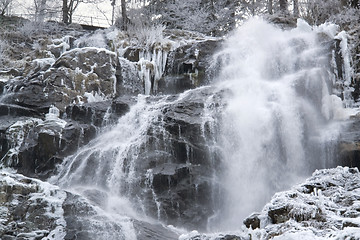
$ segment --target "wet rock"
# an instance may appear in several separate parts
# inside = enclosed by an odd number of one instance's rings
[[[211,66],[213,54],[221,47],[221,40],[213,40],[207,40],[182,46],[169,53],[166,69],[164,76],[159,83],[159,92],[166,93],[178,93],[188,89],[192,89],[204,85],[208,84],[212,74],[213,67]]]
[[[208,236],[205,234],[200,234],[196,231],[194,231],[189,234],[183,235],[181,235],[179,239],[184,240],[206,240],[210,239],[219,240],[249,240],[253,239],[250,234],[242,233],[238,235],[228,234],[218,234],[217,236],[214,234],[210,235],[212,236]]]
[[[255,213],[245,219],[243,223],[244,223],[247,228],[255,229],[260,228],[260,222],[259,215],[261,214]]]
[[[137,221],[133,221],[134,227],[137,232],[137,239],[140,240],[150,240],[154,239],[161,240],[177,240],[179,235],[159,224],[150,224],[145,222]]]
[[[117,88],[117,92],[119,96],[129,95],[134,96],[140,94],[144,94],[145,92],[145,88],[143,80],[140,78],[139,73],[139,67],[137,63],[138,62],[132,62],[125,58],[119,58],[118,61],[119,61],[116,70]]]
[[[118,118],[126,113],[129,109],[129,105],[121,100],[113,101],[96,102],[88,103],[81,105],[71,105],[66,108],[66,116],[71,119],[79,122],[85,124],[91,124],[98,127],[106,125],[110,123],[114,123]]]
[[[269,15],[266,17],[268,21],[275,24],[283,29],[291,29],[296,27],[297,25],[297,18],[294,16],[290,16],[282,13],[282,14]]]
[[[352,167],[356,167],[360,168],[360,140],[359,142],[360,136],[360,121],[357,116],[353,116],[351,121],[348,125],[341,133],[340,140],[339,138],[338,155],[338,162],[335,164],[338,165]]]
[[[0,104],[0,116],[10,116],[15,117],[19,116],[34,117],[40,117],[41,115],[40,113],[30,108],[18,106],[19,105],[7,104]]]
[[[4,166],[16,168],[19,172],[29,176],[36,176],[40,178],[46,178],[54,173],[56,164],[61,163],[64,157],[72,153],[80,146],[89,142],[96,135],[96,129],[90,125],[82,125],[75,122],[60,122],[65,125],[59,125],[59,123],[48,120],[44,120],[33,118],[24,118],[7,126],[2,135],[2,143],[1,156]]]
[[[204,88],[191,93],[175,103],[164,107],[162,111],[163,115],[159,121],[161,128],[151,127],[147,133],[148,139],[144,152],[140,152],[136,166],[137,171],[142,172],[141,188],[134,187],[132,192],[135,196],[140,194],[147,204],[145,209],[153,216],[164,220],[167,224],[184,226],[192,228],[206,229],[207,218],[214,214],[214,207],[221,196],[211,191],[216,187],[212,178],[219,167],[219,153],[209,145],[209,140],[216,136],[216,124],[217,120],[216,109],[222,106],[221,97],[222,93],[212,94],[210,88]],[[201,117],[209,106],[213,109],[212,114],[205,122]],[[208,106],[205,102],[207,98],[211,98],[213,105]],[[166,142],[157,140],[166,138]]]
[[[137,220],[133,220],[123,216],[118,219],[117,221],[106,215],[99,213],[94,206],[89,203],[87,199],[73,194],[68,193],[63,205],[64,211],[64,215],[67,225],[65,239],[71,240],[74,239],[80,240],[95,239],[103,240],[110,239],[131,239],[148,240],[152,239],[167,240],[178,239],[178,235],[169,229],[159,224],[153,224],[146,222]],[[103,197],[101,206],[107,208],[103,205],[108,201],[106,194]],[[113,218],[117,212],[114,212]]]
[[[136,48],[128,47],[125,51],[124,55],[122,56],[132,62],[138,62],[140,59],[140,53],[142,50],[138,48]]]
[[[271,220],[271,223],[275,224],[282,223],[283,223],[289,220],[290,218],[289,209],[288,211],[287,206],[280,206],[282,207],[272,208],[274,209],[269,209],[268,214]]]
[[[95,239],[99,240],[118,239],[133,239],[146,240],[154,239],[165,240],[178,239],[178,235],[171,230],[161,225],[131,219],[121,215],[116,215],[115,211],[111,216],[107,215],[102,211],[98,211],[99,207],[91,204],[88,199],[72,193],[63,191],[56,186],[17,174],[0,171],[0,239],[41,239],[48,238],[74,240],[82,240]],[[105,203],[108,202],[106,193],[102,198],[103,203],[101,207],[107,208]]]

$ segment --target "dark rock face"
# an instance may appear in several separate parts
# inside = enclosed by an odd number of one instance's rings
[[[72,120],[76,121],[83,124],[89,124],[98,127],[104,126],[108,124],[113,123],[121,116],[125,114],[129,109],[129,105],[122,101],[118,101],[114,101],[96,102],[92,103],[88,103],[81,105],[69,105],[66,109],[66,116]]]
[[[148,240],[152,239],[167,240],[178,239],[178,235],[169,229],[162,226],[141,221],[133,221],[129,218],[115,219],[107,215],[103,215],[87,200],[75,194],[63,191],[56,186],[16,174],[0,172],[0,214],[1,218],[0,227],[0,239],[42,239],[48,237],[53,239],[80,240],[86,240],[90,239],[105,240],[131,239]],[[107,195],[95,191],[92,195],[100,201],[107,202]]]
[[[360,168],[360,140],[359,142],[360,136],[360,122],[358,116],[354,116],[350,123],[346,126],[342,132],[339,140],[338,153],[338,161],[336,164],[341,166],[356,167]]]
[[[9,167],[13,167],[22,173],[28,176],[35,176],[44,179],[54,174],[56,164],[61,163],[63,158],[72,153],[80,146],[90,141],[96,135],[96,130],[94,126],[81,124],[74,122],[63,122],[64,126],[59,125],[59,123],[47,120],[43,121],[35,118],[20,119],[6,128],[2,137],[2,142],[1,157],[5,160],[4,164]]]
[[[39,112],[31,109],[14,105],[0,105],[0,111],[4,111],[0,119],[2,125],[0,129],[1,148],[0,155],[5,166],[17,169],[21,173],[33,177],[44,179],[49,177],[56,173],[56,165],[62,162],[65,157],[71,155],[81,146],[85,145],[96,136],[97,132],[100,127],[115,123],[119,117],[125,114],[129,108],[128,103],[119,100],[114,101],[100,102],[81,105],[71,105],[66,108],[66,119],[53,118],[42,120]]]
[[[244,222],[243,222],[247,228],[255,229],[260,228],[260,222],[261,222],[259,218],[259,216],[260,214],[255,213],[253,214],[244,220]]]
[[[212,88],[205,88],[193,92],[176,103],[164,107],[161,119],[148,130],[148,140],[145,147],[146,151],[140,154],[135,167],[142,175],[140,189],[135,187],[133,193],[135,197],[139,195],[149,204],[146,208],[150,215],[161,219],[169,224],[185,226],[191,228],[195,227],[206,230],[207,218],[214,214],[214,209],[219,200],[219,192],[215,191],[214,178],[219,167],[219,153],[211,144],[216,135],[216,126],[222,104],[221,99],[221,93],[212,94]],[[213,123],[208,119],[204,121],[201,116],[204,116],[206,109],[209,110],[205,103],[207,98],[214,100],[211,109]],[[166,141],[157,141],[163,139]]]
[[[178,93],[188,89],[191,89],[208,84],[214,69],[210,68],[212,57],[216,51],[220,48],[222,42],[219,40],[208,40],[191,44],[180,47],[169,53],[166,69],[164,76],[159,83],[159,92],[166,93]]]

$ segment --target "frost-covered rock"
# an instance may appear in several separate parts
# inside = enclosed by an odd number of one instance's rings
[[[19,118],[16,122],[10,121],[6,124],[5,119],[2,119],[2,128],[3,133],[0,135],[1,143],[1,149],[0,153],[1,159],[1,165],[7,167],[11,167],[28,176],[35,176],[41,178],[45,178],[54,173],[56,164],[61,163],[64,157],[74,152],[80,146],[87,143],[95,136],[96,132],[95,126],[83,124],[70,121],[67,122],[54,116],[48,116],[45,120],[37,118]]]
[[[309,239],[358,239],[360,236],[360,213],[359,209],[360,199],[360,174],[357,168],[337,167],[337,168],[326,170],[318,170],[308,179],[304,183],[294,187],[291,190],[275,194],[270,203],[266,205],[260,214],[256,217],[261,220],[260,227],[263,237],[277,236],[276,239],[287,239],[291,236],[297,236],[299,239],[305,235]],[[255,217],[250,217],[247,221]]]
[[[105,49],[90,47],[87,48],[75,49],[65,53],[56,61],[51,69],[44,74],[44,81],[48,84],[53,86],[55,90],[62,91],[63,94],[68,94],[70,102],[73,102],[77,96],[83,98],[86,92],[102,95],[106,97],[115,96],[117,92],[116,71],[117,62],[115,53],[109,51]]]
[[[155,238],[161,240],[173,240],[177,239],[177,234],[170,229],[159,224],[154,224],[144,221],[134,220],[125,216],[107,214],[104,210],[94,205],[95,201],[103,201],[102,204],[110,201],[107,196],[98,191],[88,191],[86,198],[80,196],[63,190],[58,187],[36,179],[26,177],[22,175],[9,172],[5,170],[0,170],[0,239],[7,240],[11,239],[37,240],[35,239],[50,240],[71,240],[75,239],[80,240],[87,240],[91,239],[102,240],[121,240],[136,239],[149,240]]]
[[[311,177],[307,179],[304,183],[295,186],[290,190],[275,194],[271,200],[263,209],[260,213],[254,213],[243,221],[247,228],[241,228],[237,231],[229,233],[206,234],[202,234],[195,232],[181,235],[179,239],[184,240],[208,240],[231,239],[246,239],[250,240],[261,239],[275,239],[279,240],[292,239],[312,239],[321,240],[330,239],[337,240],[360,239],[360,171],[356,168],[339,167],[331,169],[316,170]]]
[[[52,60],[36,61],[39,66],[38,72],[32,74],[25,79],[13,79],[9,81],[6,87],[7,95],[4,96],[3,101],[12,104],[16,104],[25,107],[29,107],[40,112],[44,112],[53,104],[62,111],[71,103],[81,103],[101,98],[104,99],[115,97],[118,91],[116,72],[117,62],[116,54],[105,49],[91,48],[83,48],[69,51],[65,53],[58,59],[54,63]],[[41,68],[41,64],[45,66]]]
[[[27,178],[21,175],[10,173],[2,170],[0,173],[0,239],[42,239],[46,240],[55,239],[63,239],[65,235],[66,222],[63,216],[64,211],[62,207],[64,201],[66,197],[66,193],[55,186],[33,179]]]

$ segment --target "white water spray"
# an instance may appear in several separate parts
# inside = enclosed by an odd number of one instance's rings
[[[331,25],[313,29],[303,21],[299,21],[297,28],[287,31],[281,30],[259,19],[253,19],[240,28],[226,43],[223,51],[219,53],[218,58],[223,60],[217,89],[213,88],[194,89],[175,97],[167,96],[154,97],[139,96],[136,104],[110,130],[103,133],[64,162],[59,174],[54,181],[63,187],[74,188],[81,194],[87,191],[105,191],[108,197],[102,208],[105,212],[125,215],[131,218],[141,218],[147,214],[160,221],[166,219],[165,205],[168,199],[154,190],[154,175],[169,171],[168,179],[160,184],[169,189],[167,194],[176,196],[171,199],[171,212],[180,218],[182,214],[176,194],[171,192],[171,174],[181,168],[189,172],[197,167],[206,173],[206,181],[210,189],[204,188],[204,192],[198,191],[198,183],[189,181],[189,188],[195,187],[194,199],[205,197],[195,194],[206,194],[206,198],[213,203],[208,206],[215,212],[213,216],[209,216],[208,226],[210,230],[230,230],[238,229],[243,219],[251,213],[260,209],[273,193],[288,187],[317,168],[328,167],[331,163],[331,153],[327,152],[329,142],[336,141],[338,125],[331,122],[335,118],[341,118],[343,113],[341,100],[331,92],[333,81],[329,55],[329,46],[323,43],[331,42],[336,34],[335,27]],[[188,115],[192,124],[200,126],[201,144],[189,143],[181,131],[182,125],[177,120],[185,120]],[[173,138],[177,138],[177,149],[184,145],[186,161],[181,162],[172,145]],[[167,110],[176,117],[170,120],[172,130],[178,129],[178,133],[169,133],[164,120]],[[158,69],[159,77],[164,69],[166,55],[156,58],[162,67]],[[201,149],[204,156],[190,157],[196,147]],[[217,102],[214,96],[222,97],[224,93],[229,93],[227,98]],[[131,228],[131,223],[127,217],[122,226]],[[215,104],[227,102],[225,110]],[[223,111],[220,124],[217,111]],[[179,109],[170,107],[179,103]],[[149,84],[146,92],[150,93],[151,88]],[[221,94],[213,93],[220,89]],[[220,164],[218,154],[222,157]],[[221,136],[216,135],[220,130]]]
[[[246,23],[226,42],[224,50],[219,55],[223,62],[223,68],[219,77],[221,86],[231,90],[227,108],[224,113],[222,127],[223,134],[222,143],[224,155],[223,161],[227,168],[224,174],[223,186],[225,190],[224,205],[213,218],[215,227],[210,222],[210,228],[221,229],[235,229],[239,227],[243,219],[254,211],[259,211],[263,205],[275,192],[289,187],[318,167],[326,167],[320,163],[318,157],[324,142],[331,141],[322,134],[329,122],[342,108],[341,104],[334,104],[340,101],[338,97],[331,95],[332,87],[330,64],[330,60],[328,56],[329,46],[320,42],[328,40],[333,37],[319,34],[324,27],[313,29],[303,21],[299,20],[297,28],[286,31],[279,29],[261,19],[253,19]],[[335,28],[329,25],[327,30],[333,32]]]

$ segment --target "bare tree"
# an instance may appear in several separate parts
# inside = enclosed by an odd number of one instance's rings
[[[10,6],[10,5],[12,1],[13,0],[0,0],[0,15],[3,16],[4,16],[6,12]]]
[[[279,0],[280,7],[280,11],[283,12],[287,12],[288,9],[287,0]]]
[[[115,12],[116,0],[112,0],[111,4],[112,6],[112,12],[111,25],[114,25],[114,20]]]
[[[73,17],[73,15],[80,3],[93,4],[103,2],[106,0],[63,0],[62,7],[62,11],[63,21],[64,23],[68,24],[72,23]]]
[[[126,32],[128,24],[130,21],[127,15],[126,2],[125,0],[121,0],[121,7],[122,23],[122,30],[125,30]]]
[[[297,17],[299,16],[299,4],[298,0],[293,0],[293,15]]]
[[[72,22],[72,17],[75,10],[78,6],[81,1],[79,0],[63,0],[62,12],[63,14],[63,22],[67,24],[73,23]]]
[[[269,14],[273,14],[273,0],[268,0],[268,5],[267,6],[268,12]]]
[[[46,7],[47,0],[34,0],[35,12],[35,21],[38,22],[43,22],[45,18],[46,12],[47,5]]]

